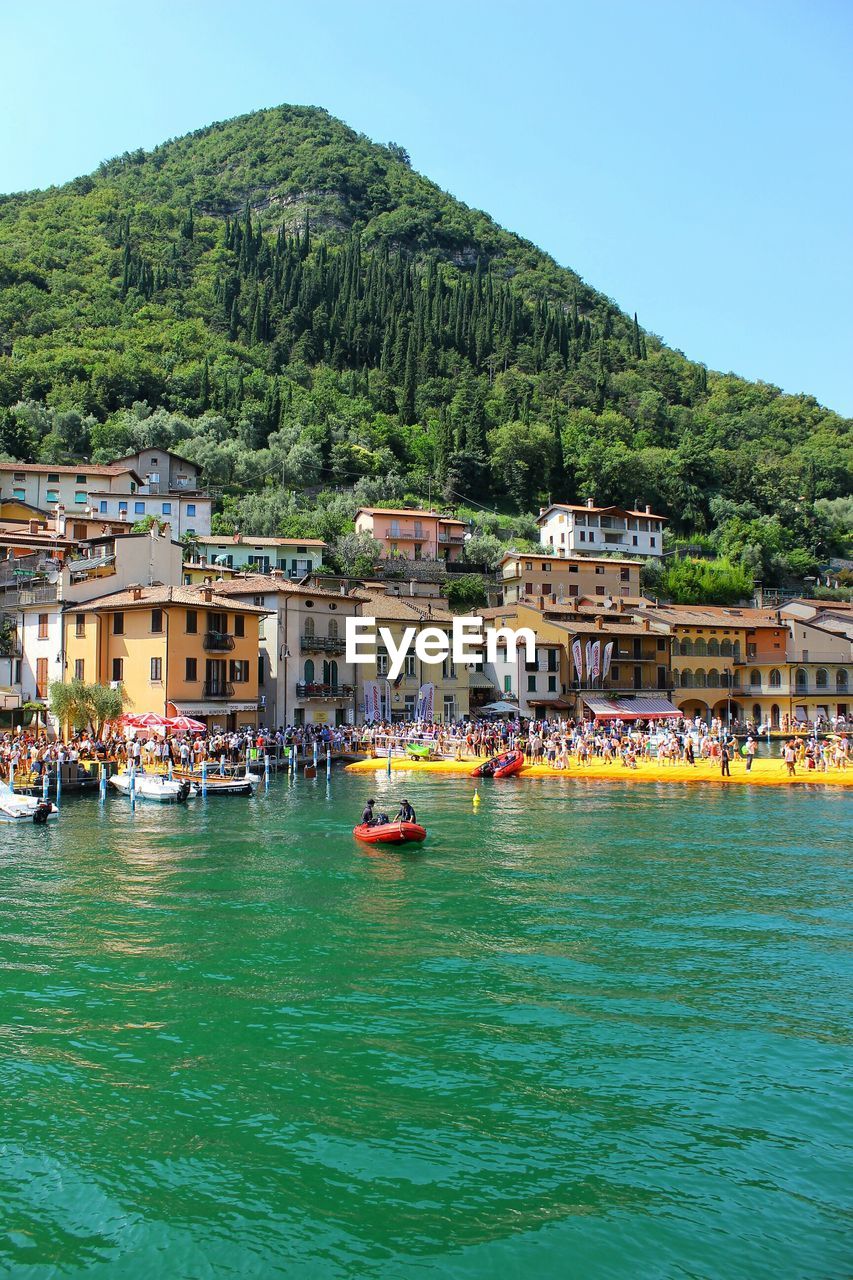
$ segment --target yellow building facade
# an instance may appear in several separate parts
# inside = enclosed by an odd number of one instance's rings
[[[118,685],[124,690],[126,713],[155,712],[163,716],[186,715],[207,721],[208,727],[229,730],[258,723],[258,695],[259,622],[264,610],[221,597],[209,588],[171,587],[133,587],[115,594],[96,598],[63,613],[64,679]]]

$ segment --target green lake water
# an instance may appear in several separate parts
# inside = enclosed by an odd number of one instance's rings
[[[131,810],[125,798],[70,801],[53,829],[0,827],[0,1274],[16,1277],[176,1278],[275,1277],[705,1278],[835,1278],[850,1274],[851,805],[842,792],[554,781],[483,784],[476,814],[468,780],[334,775],[331,781],[274,781],[268,796]],[[350,830],[370,792],[386,807],[405,793],[431,829],[428,843],[413,851],[359,847]]]

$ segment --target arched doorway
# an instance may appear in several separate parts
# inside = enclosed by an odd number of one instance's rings
[[[690,699],[681,704],[680,708],[684,718],[692,720],[697,716],[707,724],[710,720],[710,710],[706,702],[696,699]]]

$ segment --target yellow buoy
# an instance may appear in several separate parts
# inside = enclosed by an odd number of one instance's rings
[[[475,791],[472,802],[475,808],[480,805],[481,801],[478,790]]]

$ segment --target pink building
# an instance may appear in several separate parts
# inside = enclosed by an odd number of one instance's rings
[[[411,560],[457,560],[463,547],[465,522],[431,511],[408,509],[362,508],[356,513],[355,526],[356,532],[368,532],[382,544],[382,558],[397,556]]]

